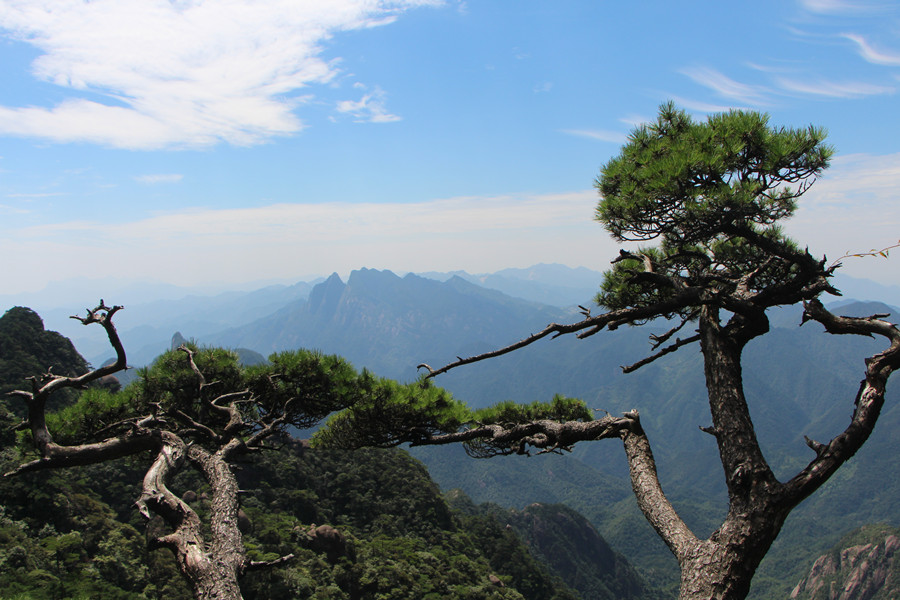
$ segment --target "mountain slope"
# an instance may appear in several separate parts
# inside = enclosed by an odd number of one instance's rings
[[[24,403],[20,400],[6,397],[7,392],[16,389],[31,390],[31,385],[27,378],[41,376],[50,371],[58,375],[79,375],[87,370],[88,365],[69,340],[55,331],[47,331],[40,316],[29,308],[13,307],[0,316],[0,406],[6,405],[17,415],[25,415]],[[65,390],[50,399],[50,408],[55,409],[74,400],[78,393],[73,390]]]
[[[566,313],[557,309],[539,306],[479,287],[457,277],[441,282],[409,274],[402,278],[390,272],[364,269],[352,272],[346,284],[335,274],[311,290],[308,302],[296,302],[267,317],[212,337],[209,341],[218,345],[247,347],[265,354],[277,350],[302,347],[319,349],[329,353],[338,351],[358,367],[367,367],[384,376],[407,380],[416,377],[415,365],[426,358],[438,362],[511,341],[522,327],[543,326],[547,321]]]
[[[485,515],[520,537],[534,555],[584,598],[594,600],[624,600],[656,597],[656,593],[650,589],[630,564],[610,547],[585,518],[565,505],[532,503],[521,510],[506,509],[491,503],[476,505],[460,490],[451,490],[446,496],[453,508],[469,515]]]
[[[847,536],[827,553],[817,559],[808,573],[792,590],[791,598],[795,600],[888,600],[900,596],[900,530],[883,526],[869,526],[853,532]]]
[[[560,264],[538,264],[527,268],[514,268],[504,269],[495,273],[474,275],[459,270],[451,273],[421,272],[420,276],[443,281],[456,276],[486,288],[499,291],[510,296],[548,305],[560,307],[575,306],[579,304],[586,305],[591,302],[598,290],[598,284],[601,279],[601,273],[582,267],[574,269]]]

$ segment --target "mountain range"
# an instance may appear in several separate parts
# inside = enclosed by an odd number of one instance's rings
[[[589,306],[601,274],[551,265],[475,277],[464,273],[397,274],[367,269],[352,272],[346,281],[335,274],[319,282],[207,297],[197,296],[132,305],[120,312],[119,327],[133,365],[145,364],[168,347],[175,331],[206,344],[249,349],[265,355],[277,350],[305,347],[338,354],[381,375],[407,381],[417,377],[416,365],[423,362],[436,367],[454,359],[502,346],[555,322],[571,322],[580,319],[575,303]],[[691,346],[626,376],[618,366],[638,361],[649,352],[648,335],[665,330],[665,323],[601,333],[583,341],[568,337],[545,341],[510,355],[456,370],[438,378],[437,383],[476,407],[507,399],[519,401],[548,400],[555,392],[584,399],[591,408],[616,414],[637,407],[654,448],[663,486],[687,523],[701,536],[711,532],[727,507],[714,441],[698,429],[709,421],[700,355]],[[415,450],[444,490],[460,488],[476,502],[491,502],[517,510],[532,503],[565,503],[587,517],[601,535],[654,585],[671,586],[677,566],[633,503],[622,446],[605,442],[579,445],[571,455],[472,461],[457,448]],[[810,457],[803,436],[826,441],[846,425],[863,366],[862,357],[876,346],[869,339],[834,339],[810,323],[800,328],[800,308],[790,307],[771,312],[771,332],[747,347],[744,374],[747,396],[763,448],[778,476],[797,471]],[[878,521],[898,526],[900,483],[896,446],[900,412],[893,390],[871,441],[827,485],[792,514],[754,582],[753,598],[786,598],[815,560],[854,528]],[[900,304],[898,288],[847,278],[835,278],[846,297],[831,304],[844,314],[898,313],[898,309],[879,303],[852,302],[851,298],[872,298],[858,292],[882,292],[878,298]],[[90,338],[67,323],[61,330],[96,364],[108,355],[103,338]]]

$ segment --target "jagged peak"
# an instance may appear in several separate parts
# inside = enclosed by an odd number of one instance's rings
[[[309,310],[311,313],[327,317],[333,314],[342,295],[346,287],[339,275],[335,272],[323,282],[317,285],[311,290],[308,302]]]
[[[867,600],[877,597],[895,597],[897,583],[895,574],[897,570],[895,557],[900,547],[899,530],[885,526],[866,526],[848,535],[836,546],[816,560],[808,573],[792,591],[790,597],[794,600],[816,599],[829,600],[841,600],[847,598]]]
[[[382,270],[366,268],[360,268],[362,269],[352,271],[348,279],[348,284],[352,284],[361,281],[371,281],[388,280],[393,281],[401,279],[397,275],[390,270]]]

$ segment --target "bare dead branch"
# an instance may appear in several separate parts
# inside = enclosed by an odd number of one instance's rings
[[[46,444],[42,449],[42,456],[35,460],[23,464],[8,472],[3,476],[13,476],[21,473],[52,468],[62,468],[95,464],[132,455],[152,449],[158,444],[158,433],[149,429],[109,438],[100,442],[75,446],[62,446],[52,443]]]
[[[236,434],[245,424],[245,419],[236,405],[237,401],[245,400],[252,397],[249,390],[238,391],[220,395],[209,403],[212,408],[221,413],[229,419],[224,429],[226,434]]]
[[[194,352],[184,344],[182,344],[176,349],[184,353],[185,353],[188,358],[190,368],[196,375],[199,381],[199,389],[201,392],[206,385],[207,385],[205,377],[194,361]]]
[[[187,414],[180,410],[176,410],[172,412],[172,414],[186,423],[191,427],[203,433],[212,441],[221,441],[221,436],[209,427],[204,424],[198,422]]]
[[[295,558],[295,554],[287,554],[276,559],[265,561],[249,561],[244,568],[244,572],[257,570],[274,567],[289,562]]]
[[[750,286],[760,273],[773,264],[778,258],[774,256],[769,256],[764,262],[752,270],[743,275],[738,281],[735,291],[736,296],[743,299],[748,299],[753,295],[750,291]]]
[[[854,404],[855,408],[850,422],[846,429],[826,444],[807,440],[817,456],[800,472],[785,485],[790,501],[797,504],[817,489],[866,442],[873,429],[883,406],[886,383],[893,371],[900,367],[900,329],[895,325],[883,320],[881,315],[866,317],[836,316],[824,308],[820,301],[813,300],[804,304],[804,321],[814,320],[822,324],[828,333],[840,335],[853,334],[867,336],[880,336],[886,338],[890,343],[888,348],[867,358],[865,362],[865,376],[857,393]]]
[[[875,257],[888,258],[890,250],[900,247],[900,239],[898,242],[880,249],[872,249],[867,252],[858,252],[856,253],[848,252],[831,263],[830,267],[835,268],[841,265],[844,259],[850,258],[871,257]]]
[[[710,426],[699,426],[699,429],[705,433],[706,433],[713,436],[713,437],[717,437],[719,434],[718,430],[714,427]]]
[[[653,362],[661,357],[674,352],[684,346],[691,344],[700,340],[700,335],[696,334],[692,336],[684,339],[677,338],[675,342],[662,350],[636,362],[630,365],[620,367],[624,373],[631,373],[644,366]]]
[[[808,437],[804,435],[804,439],[807,445],[816,453],[817,457],[821,455],[827,448],[827,446]]]
[[[565,421],[541,420],[524,423],[506,423],[480,424],[451,433],[436,434],[424,429],[409,433],[394,444],[409,443],[413,446],[464,443],[473,456],[483,457],[513,454],[526,454],[529,447],[542,451],[565,450],[580,441],[597,440],[621,436],[623,431],[632,425],[633,417],[627,416],[620,417],[606,416],[600,419],[589,421]]]
[[[652,343],[652,349],[655,350],[669,339],[676,333],[682,329],[685,325],[698,317],[699,311],[693,311],[687,316],[682,319],[680,324],[672,328],[662,335],[651,335],[649,336]]]
[[[582,332],[577,338],[587,337],[605,328],[614,329],[623,324],[636,321],[647,320],[666,315],[670,315],[686,307],[703,303],[709,300],[701,298],[700,290],[696,288],[686,288],[673,297],[650,306],[645,306],[615,310],[588,318],[573,324],[565,324],[551,323],[542,330],[508,346],[481,354],[465,358],[461,358],[438,369],[432,369],[422,362],[418,368],[427,368],[429,372],[426,379],[435,377],[457,367],[504,355],[532,344],[548,336],[555,338],[566,334]]]

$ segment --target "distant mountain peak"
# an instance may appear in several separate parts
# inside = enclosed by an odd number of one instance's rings
[[[176,350],[182,345],[187,343],[187,341],[181,333],[180,331],[176,331],[171,340],[170,346],[170,350]]]
[[[322,318],[330,318],[334,313],[346,287],[346,285],[337,273],[333,273],[326,281],[315,286],[310,292],[308,304],[310,313]]]
[[[398,280],[400,279],[396,274],[389,270],[382,270],[367,268],[360,268],[362,269],[352,271],[348,279],[348,284],[352,283],[355,280]]]

